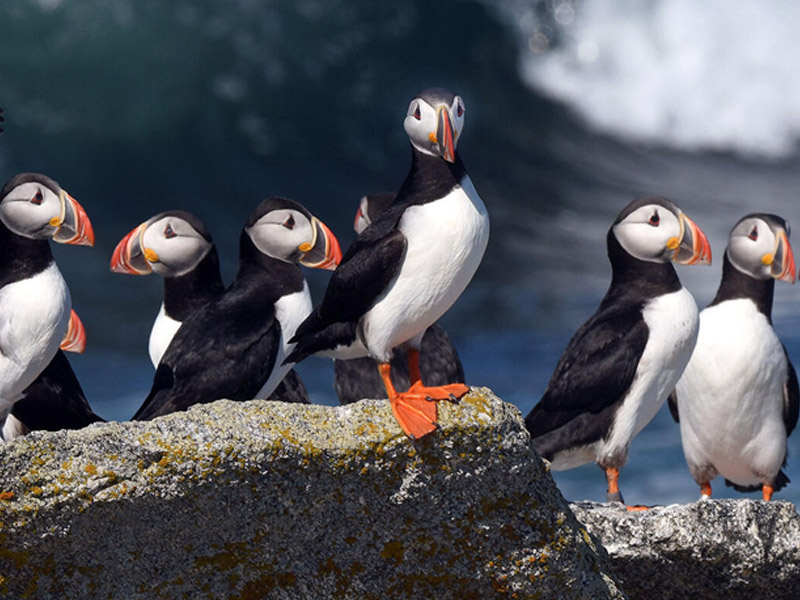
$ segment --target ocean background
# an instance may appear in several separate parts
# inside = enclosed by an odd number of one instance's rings
[[[425,87],[446,86],[464,97],[468,114],[459,152],[490,213],[493,231],[483,264],[466,292],[442,320],[461,354],[469,384],[487,386],[526,414],[539,399],[559,356],[574,331],[595,311],[611,275],[604,248],[607,229],[623,205],[640,195],[663,195],[676,201],[707,233],[715,253],[712,267],[677,267],[701,308],[714,296],[729,228],[745,213],[766,210],[800,223],[800,71],[799,5],[790,1],[594,0],[483,0],[477,1],[255,0],[7,0],[0,4],[0,106],[6,110],[5,134],[0,139],[0,180],[22,171],[44,172],[59,181],[88,211],[96,232],[96,248],[53,248],[89,337],[86,354],[69,357],[94,410],[107,419],[128,419],[147,395],[153,376],[146,343],[161,300],[161,279],[111,274],[108,260],[122,235],[157,212],[177,207],[195,212],[213,231],[228,282],[235,273],[239,231],[253,208],[269,194],[298,199],[332,228],[345,248],[354,238],[352,223],[359,198],[365,193],[396,190],[407,172],[410,154],[402,123],[409,100]],[[620,484],[628,502],[658,504],[692,501],[700,494],[683,461],[679,431],[665,407],[634,441]],[[777,283],[773,322],[796,364],[800,364],[800,288]],[[567,499],[605,499],[605,480],[596,465],[554,474]],[[315,403],[335,404],[332,363],[313,357],[297,367]],[[800,434],[790,439],[789,485],[777,498],[800,501]],[[320,299],[328,274],[308,273],[314,297]],[[715,497],[739,497],[716,479]]]

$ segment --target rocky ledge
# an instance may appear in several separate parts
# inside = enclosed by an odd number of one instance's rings
[[[35,433],[0,447],[0,598],[66,599],[251,598],[383,598],[620,598],[606,554],[580,526],[532,448],[518,411],[484,389],[475,389],[459,405],[442,404],[439,431],[415,443],[406,438],[395,423],[387,401],[364,401],[344,407],[308,406],[275,402],[218,402],[145,423],[107,423],[75,432]]]
[[[683,600],[687,598],[701,598],[705,600],[731,600],[759,598],[774,600],[793,600],[800,597],[800,518],[793,503],[783,501],[766,502],[759,500],[737,499],[711,500],[664,506],[640,512],[627,512],[621,505],[584,502],[570,504],[576,516],[603,543],[610,555],[622,588],[631,599]]]

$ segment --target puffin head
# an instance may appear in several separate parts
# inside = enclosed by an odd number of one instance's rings
[[[643,261],[661,263],[674,262],[691,265],[698,264],[711,264],[711,248],[706,236],[698,226],[682,212],[674,202],[663,198],[642,198],[632,202],[623,209],[612,226],[612,232],[624,250],[633,257]]]
[[[796,271],[792,248],[789,242],[790,229],[788,223],[779,216],[765,213],[752,213],[739,220],[730,233],[726,255],[734,267],[753,278],[761,280],[774,279],[794,283],[796,279]]]
[[[9,180],[0,191],[0,221],[12,232],[23,237],[39,240],[52,239],[59,243],[94,246],[94,232],[90,221],[82,206],[53,180],[46,176],[34,173],[22,173]]]
[[[393,201],[396,195],[392,193],[377,193],[363,196],[360,201],[359,206],[354,222],[354,229],[358,235],[369,226],[380,214],[384,212]]]
[[[404,123],[404,127],[413,146],[423,153],[441,157],[450,163],[454,162],[457,143],[463,129],[465,116],[465,106],[462,98],[447,90],[440,88],[432,88],[423,91],[411,101]]]
[[[291,263],[298,263],[307,267],[334,270],[341,260],[342,255],[338,240],[324,223],[315,217],[301,204],[290,199],[278,197],[270,197],[259,204],[246,223],[244,231],[259,251],[267,256]]]
[[[111,262],[112,272],[139,275],[146,275],[153,272],[165,278],[178,277],[190,272],[204,259],[214,246],[211,235],[202,222],[193,214],[180,210],[173,210],[160,213],[147,220],[132,230],[116,245]]]

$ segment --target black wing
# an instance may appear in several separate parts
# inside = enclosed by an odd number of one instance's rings
[[[223,398],[242,401],[252,399],[267,380],[273,369],[280,340],[280,326],[275,318],[273,305],[267,302],[257,303],[238,302],[234,294],[229,293],[214,301],[189,317],[182,325],[171,342],[158,367],[150,393],[132,419],[147,420],[187,408],[195,404],[212,402]]]
[[[65,354],[60,349],[49,364],[23,394],[23,398],[14,404],[10,413],[32,431],[38,430],[53,431],[64,429],[79,429],[95,422],[100,422],[104,420],[94,413],[91,408]]]
[[[783,416],[787,437],[789,436],[797,424],[800,411],[800,389],[796,372],[784,346],[783,350],[787,361],[787,379],[783,387],[783,397],[784,401]]]
[[[609,424],[592,418],[611,408],[623,399],[633,380],[640,358],[648,340],[648,328],[641,316],[639,306],[631,306],[620,309],[600,310],[576,332],[559,361],[542,398],[526,418],[526,425],[534,439],[564,426],[576,419],[576,426],[586,430],[575,434],[584,444],[600,438]]]
[[[352,343],[355,339],[357,322],[371,308],[399,271],[407,244],[405,237],[399,230],[393,229],[383,237],[367,236],[380,221],[366,229],[349,249],[330,279],[323,301],[298,328],[292,342],[297,343],[295,348],[283,364],[298,362],[307,356],[316,352]]]

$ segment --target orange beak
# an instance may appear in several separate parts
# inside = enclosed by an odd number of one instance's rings
[[[315,229],[314,240],[309,244],[307,249],[301,249],[304,253],[303,257],[299,260],[300,264],[312,268],[319,268],[329,270],[334,270],[338,265],[342,258],[342,253],[337,239],[328,227],[321,221],[312,216],[312,224]]]
[[[680,213],[679,217],[682,227],[682,235],[676,249],[672,260],[680,264],[691,265],[710,265],[712,260],[711,253],[711,248],[707,238],[703,231],[690,219],[685,214]]]
[[[67,330],[64,337],[61,342],[60,346],[61,350],[79,353],[83,353],[86,345],[86,333],[83,324],[74,309],[70,312],[70,318]]]
[[[57,227],[53,240],[59,243],[93,246],[95,239],[92,224],[82,206],[63,189],[60,196],[61,202],[61,214],[59,218],[55,218],[51,224]]]
[[[453,163],[455,160],[455,148],[451,118],[448,109],[441,106],[438,110],[438,123],[436,135],[440,148],[441,156],[447,161]]]
[[[112,257],[110,266],[112,272],[119,273],[137,275],[146,275],[152,272],[151,266],[145,258],[143,249],[141,243],[141,238],[147,226],[146,221],[135,228],[122,238],[115,248]]]
[[[778,232],[776,247],[771,265],[771,274],[773,278],[794,284],[796,280],[796,271],[795,262],[792,249],[785,231]]]

